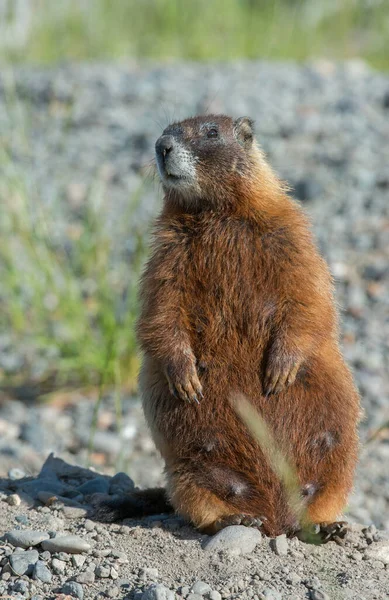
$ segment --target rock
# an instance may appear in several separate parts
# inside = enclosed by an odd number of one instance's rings
[[[271,547],[276,554],[280,556],[286,556],[288,552],[288,542],[287,538],[285,534],[282,534],[273,539],[272,539],[270,543]]]
[[[52,573],[43,561],[38,560],[35,565],[34,568],[33,575],[34,579],[37,579],[45,583],[50,583],[52,579]]]
[[[200,594],[198,595],[203,596],[206,594],[211,592],[212,590],[211,586],[210,586],[206,583],[200,580],[197,580],[193,585],[191,589],[191,591],[195,594]]]
[[[89,519],[86,519],[84,525],[85,530],[89,532],[94,530],[95,528],[95,523]]]
[[[47,532],[28,530],[13,530],[6,533],[5,536],[6,540],[15,547],[20,547],[26,549],[32,546],[35,546],[39,544],[44,540],[49,539],[49,535]]]
[[[8,472],[8,477],[13,481],[21,479],[25,477],[26,477],[26,473],[23,470],[16,467],[11,469]]]
[[[28,594],[29,590],[29,586],[28,582],[22,579],[18,579],[14,584],[13,587],[13,591],[16,592],[23,594]]]
[[[262,593],[263,599],[266,600],[282,600],[282,594],[276,590],[275,590],[271,588],[265,588]]]
[[[187,600],[203,600],[203,596],[202,596],[199,594],[194,593],[190,593],[187,597]]]
[[[386,565],[389,565],[389,541],[381,541],[371,545],[365,550],[364,555],[366,559],[371,560],[376,560],[380,561]]]
[[[39,478],[31,481],[25,482],[21,484],[20,489],[34,498],[37,498],[39,492],[48,492],[52,494],[61,494],[66,490],[66,486],[56,479],[50,478]]]
[[[20,576],[27,574],[29,575],[32,574],[33,568],[39,558],[39,554],[37,550],[30,550],[26,551],[17,551],[12,554],[9,558],[10,565],[14,573]]]
[[[64,574],[66,570],[66,562],[57,558],[53,558],[51,563],[52,567],[53,570],[55,574],[60,575]]]
[[[82,467],[72,465],[67,463],[63,460],[55,456],[52,452],[48,457],[43,465],[39,474],[39,478],[48,477],[62,477],[67,479],[71,478],[84,479],[92,479],[96,478],[96,472]]]
[[[139,573],[139,578],[144,581],[149,580],[155,580],[158,576],[158,569],[150,567],[146,567],[146,568],[141,569]]]
[[[162,584],[154,584],[145,591],[142,596],[142,600],[175,600],[175,594],[170,590]]]
[[[57,552],[65,552],[75,554],[84,552],[88,552],[91,548],[90,544],[76,535],[65,535],[63,536],[59,535],[54,538],[46,540],[42,542],[42,548],[52,553]]]
[[[125,472],[120,472],[111,478],[110,482],[109,493],[112,494],[116,494],[122,492],[129,492],[134,490],[135,486],[133,481]]]
[[[260,543],[262,536],[258,529],[250,528],[243,526],[232,526],[225,528],[212,537],[206,540],[203,544],[203,549],[208,552],[217,552],[223,550],[228,552],[233,555],[237,555],[249,553],[253,551],[258,543]]]
[[[80,507],[68,506],[64,506],[62,509],[63,515],[64,513],[65,518],[70,519],[77,519],[84,518],[87,514],[88,513],[87,509]]]
[[[16,515],[15,520],[16,522],[21,524],[24,525],[28,526],[29,524],[29,520],[27,516],[25,515]]]
[[[95,576],[94,572],[88,569],[82,573],[81,573],[76,577],[76,581],[81,584],[85,584],[89,585],[94,583],[95,581]]]
[[[109,568],[102,565],[100,565],[96,567],[95,571],[95,575],[100,578],[108,578],[110,575],[110,570]]]
[[[210,592],[209,596],[209,600],[222,600],[222,596],[221,595],[218,591],[214,590]]]
[[[331,600],[329,595],[324,592],[325,591],[319,590],[311,590],[309,596],[310,600]]]
[[[106,592],[106,596],[107,594],[108,598],[119,598],[120,593],[120,589],[118,587],[114,586],[112,587],[110,587]]]
[[[50,492],[45,491],[41,491],[37,493],[37,499],[47,506],[59,508],[63,509],[63,506],[78,508],[85,510],[85,506],[84,506],[77,501],[77,498],[83,499],[83,495],[77,493],[76,497],[71,498]]]
[[[78,569],[82,568],[83,564],[84,565],[86,558],[86,557],[80,554],[73,554],[71,559],[72,563],[73,566]]]
[[[83,588],[81,584],[75,581],[70,581],[66,583],[62,586],[61,590],[64,594],[69,595],[80,600],[83,600],[84,594]]]
[[[108,479],[103,477],[96,477],[96,478],[88,481],[79,486],[78,486],[77,490],[85,496],[91,495],[97,493],[101,493],[105,494],[109,492],[110,483]]]
[[[293,572],[287,577],[286,582],[291,585],[296,585],[300,583],[301,581],[301,577],[295,573]]]
[[[11,506],[19,506],[21,503],[21,499],[18,494],[12,494],[8,496],[7,496],[5,500],[5,502],[9,504]]]

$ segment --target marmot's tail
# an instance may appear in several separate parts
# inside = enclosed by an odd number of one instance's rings
[[[150,515],[165,513],[172,513],[174,510],[167,497],[165,488],[151,488],[144,490],[136,490],[121,498],[115,498],[99,501],[93,508],[90,516],[95,520],[106,522],[113,522],[128,518],[138,518]]]

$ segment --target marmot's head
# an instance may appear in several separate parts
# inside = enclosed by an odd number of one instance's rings
[[[181,203],[189,204],[201,199],[212,204],[223,202],[236,195],[253,175],[254,167],[262,156],[254,142],[253,121],[247,117],[242,117],[235,120],[225,115],[209,115],[193,117],[168,126],[156,143],[156,156],[158,169],[166,195]]]

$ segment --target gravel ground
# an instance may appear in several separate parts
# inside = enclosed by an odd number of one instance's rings
[[[54,223],[54,234],[65,241],[67,225],[74,219],[85,191],[96,176],[104,179],[110,201],[109,223],[113,237],[129,198],[140,188],[146,167],[152,158],[154,141],[168,121],[203,111],[225,112],[235,116],[248,115],[255,119],[258,137],[276,170],[288,181],[310,215],[319,244],[335,276],[344,353],[353,368],[366,413],[361,428],[362,449],[355,490],[349,505],[347,519],[389,531],[389,437],[387,429],[367,444],[368,436],[389,419],[389,77],[372,72],[362,63],[339,65],[324,62],[305,66],[244,62],[231,65],[203,66],[188,64],[151,69],[137,65],[121,68],[108,65],[65,66],[54,70],[17,69],[14,79],[18,105],[9,103],[9,73],[0,74],[0,129],[15,161],[31,183],[43,191],[43,200],[49,204],[54,196],[63,198],[63,221]],[[210,559],[201,548],[203,538],[173,518],[169,526],[144,523],[126,528],[96,525],[105,547],[123,548],[129,562],[119,568],[128,580],[126,589],[95,574],[95,583],[82,583],[85,598],[101,597],[98,592],[117,586],[116,597],[136,597],[135,588],[144,592],[150,582],[161,583],[174,591],[191,586],[199,577],[212,587],[203,596],[216,600],[218,591],[224,598],[355,598],[388,598],[389,573],[382,560],[364,560],[368,539],[356,529],[351,547],[344,549],[332,543],[320,549],[289,541],[288,557],[278,557],[263,538],[256,550],[246,557],[232,558],[227,552]],[[94,400],[83,395],[58,395],[53,405],[26,405],[5,395],[0,400],[0,477],[14,469],[2,487],[7,498],[13,490],[8,486],[20,476],[37,474],[52,449],[69,462],[85,465]],[[162,483],[162,464],[153,448],[143,420],[138,398],[123,398],[123,429],[118,435],[112,398],[107,397],[102,404],[91,460],[95,467],[111,475],[124,469],[140,487]],[[0,534],[16,528],[77,533],[84,539],[93,538],[95,529],[88,533],[84,519],[64,519],[42,503],[39,512],[4,502],[0,504]],[[39,545],[41,567],[48,566],[55,581],[36,597],[48,597],[48,588],[70,595],[60,585],[84,571],[68,557],[62,561],[67,565],[62,575],[55,574],[52,560]],[[24,349],[14,345],[11,332],[0,332],[0,369],[11,371],[23,362]],[[21,598],[29,597],[20,582],[37,585],[27,574],[18,579],[4,566],[8,559],[1,560],[3,591]],[[146,188],[138,219],[145,221],[158,210],[161,195],[156,185]],[[98,568],[117,568],[113,554],[94,562],[92,548],[86,558]],[[28,121],[23,140],[15,132],[15,117],[21,112]],[[152,590],[146,598],[171,598],[166,590]],[[186,588],[179,596],[197,600],[202,595]],[[56,527],[41,520],[50,517],[64,522]],[[6,558],[13,548],[9,541],[0,550]],[[314,576],[324,585],[306,585]],[[28,524],[14,519],[27,514]],[[140,570],[158,568],[157,574]],[[292,574],[296,584],[287,583]]]

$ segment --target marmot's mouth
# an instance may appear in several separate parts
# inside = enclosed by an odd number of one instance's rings
[[[170,173],[166,171],[165,174],[166,179],[177,180],[183,179],[182,178],[182,176],[171,173]]]

